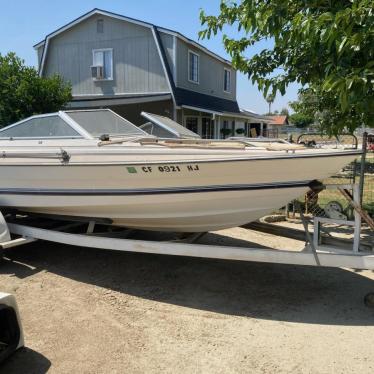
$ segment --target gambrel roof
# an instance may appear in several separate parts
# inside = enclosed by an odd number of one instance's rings
[[[100,15],[121,20],[145,27],[151,30],[157,48],[173,101],[175,106],[180,107],[184,105],[205,109],[215,110],[221,112],[241,113],[236,100],[230,100],[204,94],[177,87],[176,86],[173,77],[160,36],[160,32],[168,34],[180,39],[185,42],[201,50],[205,53],[225,64],[231,66],[230,62],[198,43],[176,31],[161,27],[153,24],[129,17],[96,8],[79,17],[47,35],[44,40],[34,45],[35,50],[44,45],[44,47],[39,68],[39,74],[42,75],[44,70],[45,62],[48,51],[49,41],[56,36],[68,30],[83,21],[94,15]]]
[[[59,34],[69,29],[79,23],[94,15],[101,15],[109,17],[118,19],[132,23],[150,28],[156,27],[158,31],[175,36],[184,41],[192,45],[208,54],[222,62],[227,64],[231,66],[231,62],[215,53],[193,40],[185,36],[177,31],[166,28],[147,22],[115,13],[100,9],[94,7],[94,9],[86,13],[65,25],[59,28],[46,36],[45,39],[39,42],[32,47],[37,48],[43,45],[47,44],[48,39],[50,39]]]

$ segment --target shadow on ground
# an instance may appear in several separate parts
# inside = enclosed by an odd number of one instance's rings
[[[12,260],[5,260],[0,266],[0,273],[14,274],[16,277],[23,278],[43,270],[79,281],[147,299],[193,308],[225,314],[272,320],[318,324],[345,325],[374,325],[374,312],[363,305],[363,298],[366,293],[374,291],[374,281],[353,272],[341,269],[258,263],[227,261],[170,256],[139,254],[100,250],[40,242],[12,250],[6,255]],[[232,240],[231,245],[239,245],[241,241]]]
[[[46,357],[35,351],[31,349],[27,348],[22,348],[17,351],[4,362],[0,364],[0,373],[13,374],[19,374],[23,373],[32,374],[42,374],[47,373],[51,365],[51,363]]]

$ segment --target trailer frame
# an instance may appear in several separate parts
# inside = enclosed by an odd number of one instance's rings
[[[242,247],[218,245],[201,244],[197,242],[205,233],[194,234],[181,238],[163,240],[133,239],[129,237],[134,230],[126,229],[111,232],[109,225],[105,231],[102,224],[98,225],[101,231],[95,231],[96,225],[95,221],[83,222],[72,222],[50,228],[39,227],[29,223],[24,222],[24,217],[14,217],[6,221],[8,229],[14,239],[0,243],[0,248],[4,250],[16,247],[40,240],[75,246],[94,248],[128,252],[182,256],[229,260],[263,262],[272,263],[302,265],[352,268],[357,269],[367,269],[374,270],[374,253],[367,251],[356,252],[349,249],[343,249],[331,246],[322,249],[318,247],[313,249],[312,243],[308,243],[302,251],[281,250],[271,248],[249,247]]]

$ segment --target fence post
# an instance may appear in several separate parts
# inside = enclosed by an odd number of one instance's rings
[[[367,143],[368,133],[364,131],[363,136],[362,150],[363,152],[361,157],[360,174],[359,187],[360,197],[360,201],[359,201],[361,208],[362,206],[364,190],[364,183],[365,173],[366,159],[367,147]]]

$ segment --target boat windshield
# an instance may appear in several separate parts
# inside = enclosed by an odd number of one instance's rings
[[[56,138],[82,138],[82,135],[80,134],[73,128],[56,114],[52,115],[34,116],[9,126],[0,130],[0,138],[17,139],[33,139]]]
[[[97,138],[103,135],[107,135],[111,137],[119,136],[130,137],[149,137],[150,135],[125,119],[108,109],[100,109],[96,110],[83,110],[63,111],[56,113],[32,116],[2,129],[0,129],[0,139],[9,139],[13,140],[18,139],[81,139],[83,138],[88,139]]]
[[[141,116],[147,119],[149,122],[145,123],[139,127],[151,135],[154,135],[160,138],[179,138],[196,139],[200,139],[200,136],[183,126],[169,118],[164,116],[153,114],[154,113],[141,112]]]
[[[110,136],[147,136],[148,134],[140,129],[136,126],[110,110],[101,109],[103,110],[87,110],[67,111],[64,113],[73,119],[73,120],[93,137],[99,137],[104,134],[108,134]]]

